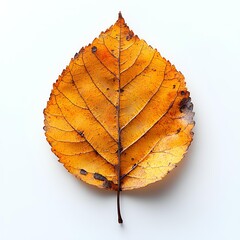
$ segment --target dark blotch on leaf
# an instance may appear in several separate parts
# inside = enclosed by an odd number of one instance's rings
[[[181,128],[179,128],[178,130],[177,128],[176,134],[178,134],[181,130]]]
[[[127,42],[128,41],[132,38],[128,35],[126,37]]]
[[[78,134],[82,137],[84,137],[84,135],[83,131],[78,131]]]
[[[107,180],[106,179],[103,183],[103,187],[106,188],[111,188],[112,186],[111,182]]]
[[[120,89],[116,91],[121,93],[125,91],[121,88],[122,89]]]
[[[132,167],[132,169],[135,169],[137,166],[136,162]]]
[[[95,53],[97,51],[97,47],[95,46],[93,46],[92,49],[92,53]]]
[[[80,174],[85,175],[87,175],[88,174],[86,170],[82,169],[80,170]]]
[[[179,105],[180,109],[180,112],[187,112],[192,111],[193,107],[193,104],[191,103],[191,99],[190,97],[188,98],[183,98]]]
[[[77,54],[76,52],[74,56],[75,60],[79,55],[79,52]]]
[[[102,175],[98,173],[94,173],[94,178],[97,180],[103,181],[107,181],[106,177],[105,177]]]
[[[128,42],[131,38],[132,40],[132,38],[134,35],[133,31],[130,31],[126,37],[126,39]]]
[[[100,154],[95,150],[94,151],[96,155],[98,155]]]

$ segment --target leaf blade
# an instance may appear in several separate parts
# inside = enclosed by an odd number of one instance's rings
[[[118,21],[86,47],[81,49],[75,56],[54,85],[50,99],[44,112],[45,116],[45,127],[47,139],[52,147],[53,151],[68,170],[76,176],[90,184],[114,190],[127,190],[142,187],[161,179],[181,161],[192,140],[193,116],[191,100],[185,84],[184,76],[168,61],[163,58],[158,52],[133,33],[120,15]],[[99,182],[98,173],[104,180],[104,184]]]

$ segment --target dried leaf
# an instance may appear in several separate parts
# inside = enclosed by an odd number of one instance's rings
[[[119,191],[143,187],[149,184],[160,180],[175,167],[185,154],[192,140],[192,129],[194,125],[191,99],[185,85],[184,76],[168,61],[163,58],[157,50],[148,45],[145,41],[140,39],[128,28],[120,12],[117,22],[86,47],[81,49],[74,57],[53,86],[50,98],[44,111],[46,137],[52,147],[52,151],[56,154],[67,170],[81,180],[98,187],[118,191],[118,200],[119,222],[122,222],[120,214],[119,201]]]

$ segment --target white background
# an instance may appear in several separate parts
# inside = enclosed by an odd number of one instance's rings
[[[0,240],[36,240],[129,239],[200,240],[204,239],[235,240],[240,239],[240,153],[240,132],[239,128],[240,114],[239,100],[240,78],[240,5],[238,0],[203,0],[199,1],[189,0],[149,0],[89,1],[71,0],[66,1],[0,0],[0,124],[1,128],[0,141]],[[51,151],[43,132],[43,110],[49,97],[53,83],[78,50],[89,43],[103,31],[116,21],[120,9],[126,21],[135,33],[159,50],[161,54],[172,62],[185,75],[194,105],[196,123],[194,141],[184,161],[161,182],[140,190],[123,192],[121,201],[124,223],[121,227],[117,222],[115,193],[96,189],[77,180],[65,170]]]

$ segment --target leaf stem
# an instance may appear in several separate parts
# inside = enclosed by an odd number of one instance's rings
[[[118,221],[120,224],[123,223],[122,216],[121,218],[120,204],[120,191],[122,190],[118,189],[117,194],[117,207],[118,217]]]
[[[121,141],[121,136],[120,138],[121,131],[119,127],[118,129],[119,138],[118,141],[118,164],[117,169],[118,181],[117,198],[117,209],[118,217],[118,221],[120,224],[123,223],[122,216],[121,218],[120,204],[120,200],[121,184],[121,155],[122,148]],[[119,116],[119,111],[118,114]]]
[[[121,30],[123,18],[122,19],[120,12],[118,21],[120,26],[119,41],[119,47],[118,66],[118,101],[116,109],[117,113],[117,118],[118,136],[118,149],[117,153],[118,157],[117,174],[118,178],[117,200],[117,205],[118,221],[120,224],[123,223],[122,216],[121,218],[120,204],[120,200],[121,182],[121,158],[122,148],[121,137],[120,118],[120,87],[121,87],[120,83],[121,77],[120,78],[121,72],[120,68],[121,66],[120,56],[121,54],[121,34],[122,34]]]

